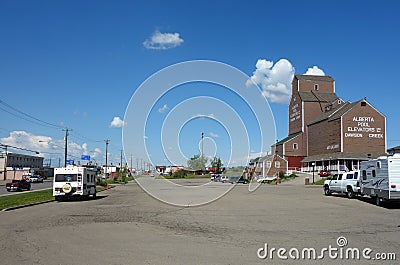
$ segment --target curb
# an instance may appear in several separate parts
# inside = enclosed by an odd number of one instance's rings
[[[28,207],[36,205],[44,204],[46,203],[53,202],[56,200],[52,199],[54,200],[51,200],[40,202],[29,204],[17,206],[6,208],[1,210],[2,212],[9,211],[22,208]]]
[[[17,206],[6,208],[1,210],[1,212],[9,211],[18,209],[32,206],[43,204],[51,202],[55,202],[55,199],[51,199],[53,200],[49,200],[41,202],[34,203],[23,205]],[[104,190],[96,192],[99,193],[105,191],[106,191],[106,189]]]

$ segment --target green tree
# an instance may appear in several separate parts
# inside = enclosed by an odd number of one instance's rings
[[[221,174],[223,170],[222,171],[222,167],[223,165],[221,160],[220,157],[215,157],[210,161],[211,163],[211,167],[215,169],[215,173],[220,174]]]
[[[199,170],[205,168],[206,162],[207,164],[207,159],[199,154],[197,155],[195,155],[187,161],[187,163],[188,167],[194,170]]]

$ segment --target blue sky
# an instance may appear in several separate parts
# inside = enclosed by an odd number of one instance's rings
[[[71,158],[79,159],[80,154],[90,154],[96,161],[104,163],[105,139],[110,139],[109,151],[111,160],[118,163],[122,148],[122,121],[131,98],[138,87],[150,76],[170,65],[191,60],[211,60],[231,65],[251,77],[262,87],[281,89],[280,94],[272,95],[265,88],[263,92],[269,100],[276,124],[276,139],[287,137],[287,105],[285,101],[285,81],[290,73],[303,74],[315,66],[335,79],[337,95],[344,100],[356,101],[364,97],[387,117],[387,146],[391,147],[400,144],[397,103],[400,20],[397,13],[400,5],[395,1],[329,1],[278,1],[55,1],[0,1],[0,99],[4,104],[0,104],[0,137],[1,143],[38,150],[54,163],[62,154],[64,132],[62,128],[71,128],[70,141]],[[229,131],[212,119],[197,118],[183,126],[179,140],[181,151],[186,157],[199,152],[200,133],[204,132],[207,138],[204,148],[210,153],[216,153],[229,161]],[[183,100],[202,95],[211,96],[234,103],[236,111],[245,113],[246,106],[237,102],[225,89],[215,89],[215,84],[192,84],[171,91],[156,102],[149,118],[154,120],[151,124],[158,124]],[[150,151],[150,158],[132,149],[126,153],[128,159],[151,160],[155,164],[165,163],[165,156],[158,153],[161,147],[153,139],[160,137],[160,125],[145,129],[143,135]],[[250,134],[253,145],[242,147],[252,153],[259,152],[260,136]],[[222,109],[209,110],[206,105],[204,115],[217,115]],[[254,121],[247,125],[249,132],[253,132]],[[230,159],[240,165],[239,158]]]

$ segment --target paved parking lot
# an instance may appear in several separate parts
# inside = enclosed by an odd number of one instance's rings
[[[197,207],[176,207],[161,202],[149,196],[134,182],[100,193],[97,200],[61,202],[56,202],[0,213],[0,259],[3,264],[378,264],[376,260],[367,260],[361,256],[359,260],[346,260],[344,253],[340,259],[340,252],[345,253],[348,248],[371,249],[367,256],[374,258],[376,253],[400,255],[400,208],[397,204],[386,207],[378,207],[364,199],[350,200],[342,196],[324,197],[321,187],[303,186],[299,180],[278,185],[262,185],[257,191],[250,193],[245,185],[238,185],[226,195],[212,203]],[[306,248],[314,248],[322,259],[318,260],[301,259],[295,260],[289,257],[289,250],[292,256],[296,254],[295,249],[301,252]],[[283,260],[279,258],[276,251],[264,259],[257,257],[265,255],[265,243],[268,247],[268,254],[272,248],[287,250],[281,256],[286,256],[290,260]],[[183,184],[195,185],[209,180],[191,180],[192,184],[182,179]],[[219,188],[218,185],[232,185],[227,183],[213,183],[209,189]],[[379,264],[397,264],[396,260],[379,261]],[[327,251],[320,253],[323,248],[331,249],[332,259]],[[340,244],[348,242],[339,248],[337,240],[341,236]],[[332,248],[338,248],[336,252]],[[335,253],[339,256],[334,258]]]

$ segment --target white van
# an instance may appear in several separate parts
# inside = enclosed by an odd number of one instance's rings
[[[53,195],[57,201],[77,196],[78,197],[88,198],[90,194],[94,199],[96,196],[96,169],[87,167],[70,165],[65,168],[54,168],[53,191]]]

